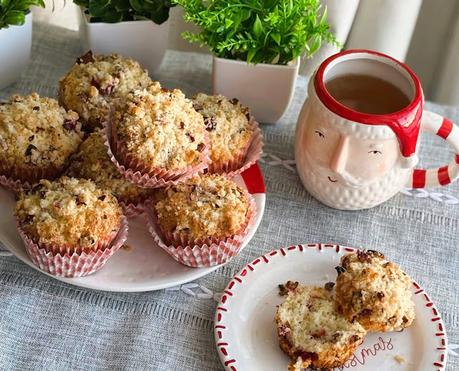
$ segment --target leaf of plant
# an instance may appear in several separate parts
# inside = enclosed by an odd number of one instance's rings
[[[263,32],[263,27],[260,19],[257,13],[253,26],[253,32],[256,37],[256,38],[260,38],[260,37]]]
[[[4,22],[7,24],[12,25],[23,25],[25,22],[25,12],[21,11],[12,10],[7,12],[4,18]]]
[[[281,35],[278,33],[271,33],[270,35],[272,39],[276,42],[276,44],[280,46],[281,39]]]
[[[143,10],[142,2],[139,0],[129,0],[131,6],[135,11],[140,12]]]
[[[103,16],[103,21],[109,23],[117,23],[122,21],[123,19],[123,13],[119,12],[118,12],[114,9],[108,9]]]
[[[159,25],[163,23],[168,20],[169,14],[169,8],[162,7],[161,9],[153,13],[150,13],[150,19],[154,22]]]

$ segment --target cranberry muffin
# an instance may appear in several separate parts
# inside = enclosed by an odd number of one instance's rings
[[[107,116],[111,105],[118,100],[123,100],[129,92],[147,86],[151,81],[146,70],[141,67],[135,60],[117,54],[105,55],[94,55],[90,51],[77,60],[70,70],[59,82],[59,100],[64,107],[77,112],[85,123],[85,128],[90,131],[97,127],[101,127]]]
[[[117,160],[129,169],[154,176],[161,174],[169,174],[166,176],[177,177],[204,162],[205,158],[203,152],[206,147],[206,133],[202,116],[195,111],[190,100],[178,89],[170,90],[162,89],[158,83],[152,83],[148,88],[128,94],[124,103],[117,107],[113,115],[112,125],[113,141],[112,149]]]
[[[103,131],[98,128],[95,132],[91,133],[85,141],[81,145],[78,152],[72,156],[70,165],[67,174],[72,177],[90,179],[94,181],[99,188],[109,190],[118,200],[126,205],[132,204],[137,205],[152,195],[152,190],[139,187],[125,179],[124,177],[117,169],[110,159],[107,153],[107,148],[104,142],[105,138]]]
[[[248,149],[251,143],[254,133],[254,127],[251,121],[250,114],[248,108],[241,105],[237,99],[228,100],[227,98],[221,95],[216,95],[210,96],[199,92],[193,99],[193,106],[203,117],[205,126],[209,136],[211,162],[209,166],[210,172],[214,172],[221,173],[233,171],[240,167],[245,158]]]
[[[8,102],[0,104],[0,175],[12,180],[17,180],[23,183],[34,184],[42,178],[53,179],[61,175],[68,163],[70,156],[75,152],[82,141],[83,135],[78,114],[73,111],[67,111],[59,105],[57,101],[51,98],[41,97],[36,93],[25,96],[13,95]]]
[[[290,371],[299,371],[309,367],[329,369],[342,366],[362,342],[367,331],[357,322],[351,322],[336,310],[331,290],[319,287],[300,285],[296,282],[289,281],[284,285],[280,285],[280,294],[286,297],[283,303],[278,306],[275,318],[280,347],[285,353],[289,355],[292,361],[289,366]]]
[[[159,201],[153,206],[157,217],[157,222],[167,242],[173,244],[182,241],[198,244],[207,241],[223,240],[244,233],[249,221],[251,204],[248,194],[234,182],[221,175],[206,175],[194,177],[185,182],[160,191],[158,197]]]
[[[401,269],[397,264],[387,261],[382,253],[371,250],[355,252],[342,257],[340,266],[337,267],[338,275],[336,282],[336,301],[338,310],[347,318],[352,321],[357,321],[364,326],[366,330],[374,332],[400,331],[411,325],[415,317],[415,307],[412,297],[412,281]]]

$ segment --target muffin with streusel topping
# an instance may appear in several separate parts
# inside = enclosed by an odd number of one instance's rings
[[[112,147],[116,160],[130,170],[138,172],[163,179],[176,179],[196,168],[207,166],[206,147],[207,138],[202,116],[195,111],[190,100],[178,89],[170,90],[162,89],[158,83],[153,83],[146,89],[136,91],[127,95],[125,101],[116,108],[111,121],[112,139]]]
[[[234,182],[221,175],[207,175],[194,177],[184,182],[161,191],[163,198],[154,205],[157,218],[157,222],[164,235],[169,237],[167,242],[172,243],[178,238],[189,243],[198,243],[212,239],[221,240],[242,233],[247,225],[250,206],[250,201],[246,192]]]
[[[0,105],[0,177],[20,182],[24,186],[32,184],[44,178],[52,179],[61,175],[67,165],[70,155],[75,152],[82,141],[83,135],[78,114],[73,111],[67,111],[59,105],[57,101],[51,98],[41,97],[36,92],[26,96],[15,95],[11,97],[9,101]]]
[[[73,177],[91,179],[101,188],[110,190],[117,199],[125,205],[137,205],[149,197],[152,193],[151,189],[141,188],[126,180],[122,174],[117,169],[110,159],[107,153],[107,149],[104,143],[105,137],[103,131],[99,129],[89,135],[89,136],[81,145],[78,152],[72,156],[70,165],[67,174]]]
[[[193,107],[203,116],[206,129],[209,135],[210,151],[210,158],[209,171],[219,173],[228,173],[242,166],[249,147],[254,137],[255,131],[255,127],[247,107],[242,106],[237,99],[228,99],[221,95],[216,95],[210,96],[203,93],[199,93],[193,99]]]
[[[117,54],[107,55],[94,55],[90,51],[77,60],[70,70],[59,82],[59,100],[64,107],[76,111],[85,122],[85,129],[90,131],[97,127],[101,127],[106,118],[112,103],[119,99],[123,99],[130,92],[136,89],[146,87],[151,81],[146,70],[141,67],[137,61]]]
[[[350,321],[336,310],[332,293],[327,288],[300,285],[296,282],[289,281],[284,285],[280,285],[280,294],[286,297],[283,303],[279,305],[275,316],[280,348],[291,357],[292,361],[288,369],[292,371],[299,371],[311,367],[329,369],[342,366],[362,342],[367,331],[357,322]]]
[[[53,274],[70,275],[54,271],[57,265],[62,269],[79,269],[86,267],[86,274],[91,268],[98,269],[113,252],[112,243],[119,233],[123,223],[122,211],[115,197],[109,191],[98,188],[95,183],[89,180],[64,177],[52,182],[43,180],[29,191],[21,193],[16,205],[15,212],[20,233],[24,240],[29,255],[37,265]],[[41,266],[47,261],[47,266]]]
[[[412,299],[412,281],[401,269],[397,264],[387,261],[382,253],[371,250],[359,251],[344,256],[341,260],[341,264],[337,267],[338,275],[336,282],[336,301],[338,309],[351,321],[358,321],[369,331],[377,332],[400,331],[411,325],[415,317],[414,303]]]

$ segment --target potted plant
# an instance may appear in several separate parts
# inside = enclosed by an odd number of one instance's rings
[[[0,63],[0,89],[9,85],[18,80],[22,72],[27,65],[30,57],[32,38],[32,14],[30,11],[30,6],[39,6],[44,7],[44,0],[0,0],[0,54],[1,58]]]
[[[286,110],[292,98],[300,62],[300,56],[311,57],[320,47],[323,41],[336,44],[335,38],[330,31],[326,19],[326,10],[322,12],[320,0],[173,0],[184,8],[184,21],[193,23],[201,29],[197,33],[185,32],[182,36],[190,42],[197,42],[208,47],[213,54],[213,93],[238,98],[244,104],[250,107],[252,112],[259,122],[276,123]]]
[[[167,49],[169,26],[168,21],[170,8],[173,6],[169,0],[73,0],[81,8],[80,29],[80,37],[83,49],[103,54],[118,53],[136,60],[151,72],[155,72],[159,67]]]

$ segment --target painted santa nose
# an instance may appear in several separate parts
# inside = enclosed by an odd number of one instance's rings
[[[349,137],[341,135],[332,155],[329,166],[331,170],[338,174],[342,173],[345,168],[346,162],[348,155]]]

